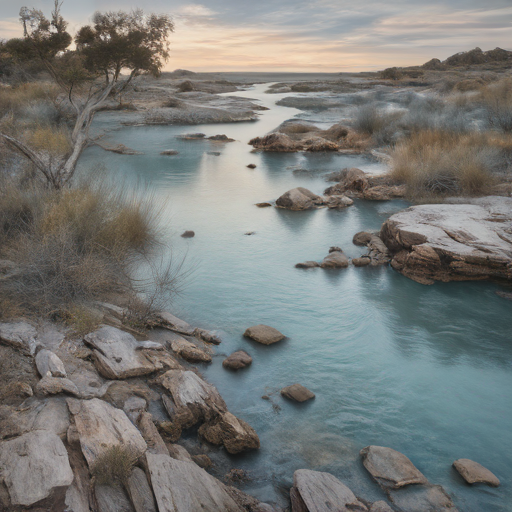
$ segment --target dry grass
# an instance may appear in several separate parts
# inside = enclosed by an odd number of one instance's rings
[[[33,150],[54,155],[64,155],[71,151],[72,146],[69,137],[69,131],[62,127],[38,126],[32,131],[32,130],[28,133],[26,138],[29,145]]]
[[[509,152],[512,147],[512,138],[492,134],[476,132],[464,134],[434,130],[418,131],[397,145],[392,154],[392,163],[391,176],[395,181],[407,184],[410,196],[418,198],[430,195],[461,194],[471,195],[484,193],[493,184],[495,171],[499,169],[503,161],[503,152]]]
[[[105,450],[102,454],[98,456],[91,470],[92,474],[95,478],[97,484],[111,486],[126,485],[133,469],[137,461],[137,458],[131,449],[121,445],[113,445]]]
[[[44,82],[34,82],[22,84],[16,87],[0,87],[0,114],[4,114],[10,111],[18,111],[30,104],[36,102],[43,100],[45,101],[54,102],[57,98],[59,91],[56,85]]]
[[[512,78],[508,78],[482,88],[476,98],[476,100],[482,103],[486,110],[487,120],[491,128],[507,132],[512,132]]]

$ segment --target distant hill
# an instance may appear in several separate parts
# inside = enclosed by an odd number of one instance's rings
[[[512,51],[508,51],[500,48],[496,48],[485,52],[477,47],[476,48],[466,52],[460,52],[449,57],[443,61],[435,58],[422,65],[421,68],[427,70],[440,70],[440,71],[462,66],[476,66],[484,64],[490,64],[497,63],[507,65],[509,62],[512,66]]]

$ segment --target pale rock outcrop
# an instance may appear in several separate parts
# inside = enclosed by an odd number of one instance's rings
[[[368,508],[356,498],[352,491],[339,480],[329,473],[301,469],[294,472],[294,484],[290,492],[292,507],[292,512],[350,512],[354,511],[367,512]]]
[[[281,389],[280,394],[287,399],[292,400],[298,402],[304,402],[311,399],[315,398],[315,394],[305,387],[297,383]]]
[[[12,505],[19,505],[28,506],[46,498],[56,489],[69,486],[73,480],[73,473],[70,466],[67,451],[61,439],[54,433],[47,431],[33,431],[11,440],[0,442],[0,476],[7,488]]]
[[[293,210],[304,210],[314,208],[323,204],[324,203],[324,199],[305,188],[301,187],[297,187],[286,192],[276,200],[276,206],[282,208]]]
[[[57,355],[51,351],[46,349],[42,349],[37,351],[35,358],[36,367],[41,377],[45,377],[49,373],[51,377],[60,377],[64,378],[67,377],[66,371],[63,363]]]
[[[497,488],[500,484],[499,479],[489,470],[480,464],[469,459],[458,459],[453,463],[453,467],[455,468],[468,484],[483,483]]]
[[[392,266],[406,276],[423,284],[430,284],[437,280],[441,281],[486,279],[495,278],[508,280],[512,279],[512,198],[492,196],[474,199],[464,199],[465,204],[458,204],[463,200],[453,200],[453,204],[433,204],[414,206],[393,215],[383,224],[380,236],[393,255]]]
[[[146,375],[155,371],[155,367],[144,355],[141,350],[137,350],[139,344],[132,335],[115,327],[105,325],[93,332],[85,336],[84,340],[93,350],[94,359],[99,372],[106,378],[111,379],[124,379],[137,376]]]
[[[210,512],[245,512],[227,493],[223,484],[207,473],[193,462],[179,461],[165,455],[157,455],[148,453],[146,457],[152,486],[156,499],[159,512],[189,512],[202,510]]]
[[[31,354],[35,353],[36,346],[37,330],[32,325],[25,321],[17,321],[19,322],[0,323],[0,342]]]
[[[244,421],[238,418],[229,412],[228,411],[207,423],[203,424],[199,429],[199,435],[212,444],[223,445],[229,453],[234,454],[249,450],[259,449],[260,445],[259,437],[251,426]]]
[[[139,457],[146,451],[147,445],[139,431],[131,422],[123,411],[112,406],[106,402],[96,399],[84,400],[68,399],[68,406],[78,433],[82,452],[89,466],[93,465],[97,457],[103,453],[107,448],[117,445],[122,445],[131,451],[135,457]]]
[[[377,446],[372,446],[364,447],[360,452],[363,459],[363,464],[368,471],[377,482],[384,488],[392,488],[396,489],[413,484],[427,484],[428,480],[413,464],[406,456],[399,452],[390,448]]]
[[[210,363],[212,360],[212,356],[192,343],[183,338],[178,336],[171,340],[170,344],[173,351],[187,361],[192,363],[203,362]]]
[[[286,337],[276,329],[272,327],[261,324],[247,328],[243,335],[261,344],[270,345],[280,341]]]

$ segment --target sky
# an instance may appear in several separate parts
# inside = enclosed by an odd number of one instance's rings
[[[196,71],[277,71],[322,72],[372,71],[394,66],[419,65],[435,57],[442,60],[455,53],[478,47],[487,50],[499,47],[512,50],[512,0],[386,0],[206,0],[196,3],[185,0],[122,0],[64,0],[61,11],[72,31],[89,22],[94,11],[125,10],[140,7],[147,12],[167,13],[173,16],[176,30],[171,37],[172,54],[164,70],[185,69]],[[40,9],[49,15],[54,0],[0,0],[0,39],[21,36],[18,18],[19,8],[25,5]]]

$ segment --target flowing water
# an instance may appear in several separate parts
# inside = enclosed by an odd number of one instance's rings
[[[512,511],[512,304],[494,294],[498,286],[486,283],[453,283],[424,286],[411,281],[389,268],[351,268],[339,270],[295,270],[295,262],[323,259],[331,245],[340,246],[351,258],[363,254],[363,249],[352,244],[352,236],[360,230],[377,230],[388,216],[408,205],[402,201],[372,202],[356,200],[353,207],[338,211],[324,209],[300,212],[254,207],[255,203],[275,199],[288,189],[302,185],[319,194],[327,185],[321,173],[353,166],[377,173],[382,167],[361,157],[326,154],[251,154],[246,141],[271,130],[300,111],[273,105],[283,95],[265,95],[266,84],[235,95],[253,97],[272,109],[261,114],[259,122],[200,126],[120,127],[117,114],[101,114],[95,122],[98,129],[113,128],[103,140],[123,144],[146,153],[138,156],[117,155],[92,146],[83,156],[82,167],[103,163],[110,175],[129,183],[146,180],[156,202],[164,204],[163,227],[172,244],[174,256],[186,254],[186,266],[194,271],[185,283],[185,292],[174,301],[173,312],[194,325],[221,330],[223,341],[212,364],[200,369],[217,386],[232,412],[252,425],[261,437],[261,450],[232,458],[231,465],[249,470],[251,478],[246,490],[267,501],[280,499],[280,490],[290,486],[294,469],[305,468],[331,472],[364,498],[377,499],[384,496],[361,465],[358,450],[370,444],[389,446],[407,455],[432,483],[441,484],[453,496],[461,512]],[[456,458],[472,458],[492,470],[503,482],[499,489],[466,486],[450,465]],[[260,323],[274,326],[288,337],[272,347],[261,346],[241,336],[248,326]],[[316,393],[316,399],[305,404],[288,403],[279,396],[279,389],[298,381]],[[246,349],[254,359],[252,366],[235,374],[222,369],[223,357],[237,349]],[[177,140],[176,135],[191,132],[224,133],[238,141],[229,144]],[[183,239],[178,235],[186,229],[195,230],[195,238]],[[178,156],[160,156],[163,149],[178,149]],[[297,168],[308,169],[311,173],[292,173]],[[253,171],[245,167],[252,162],[258,166]]]

